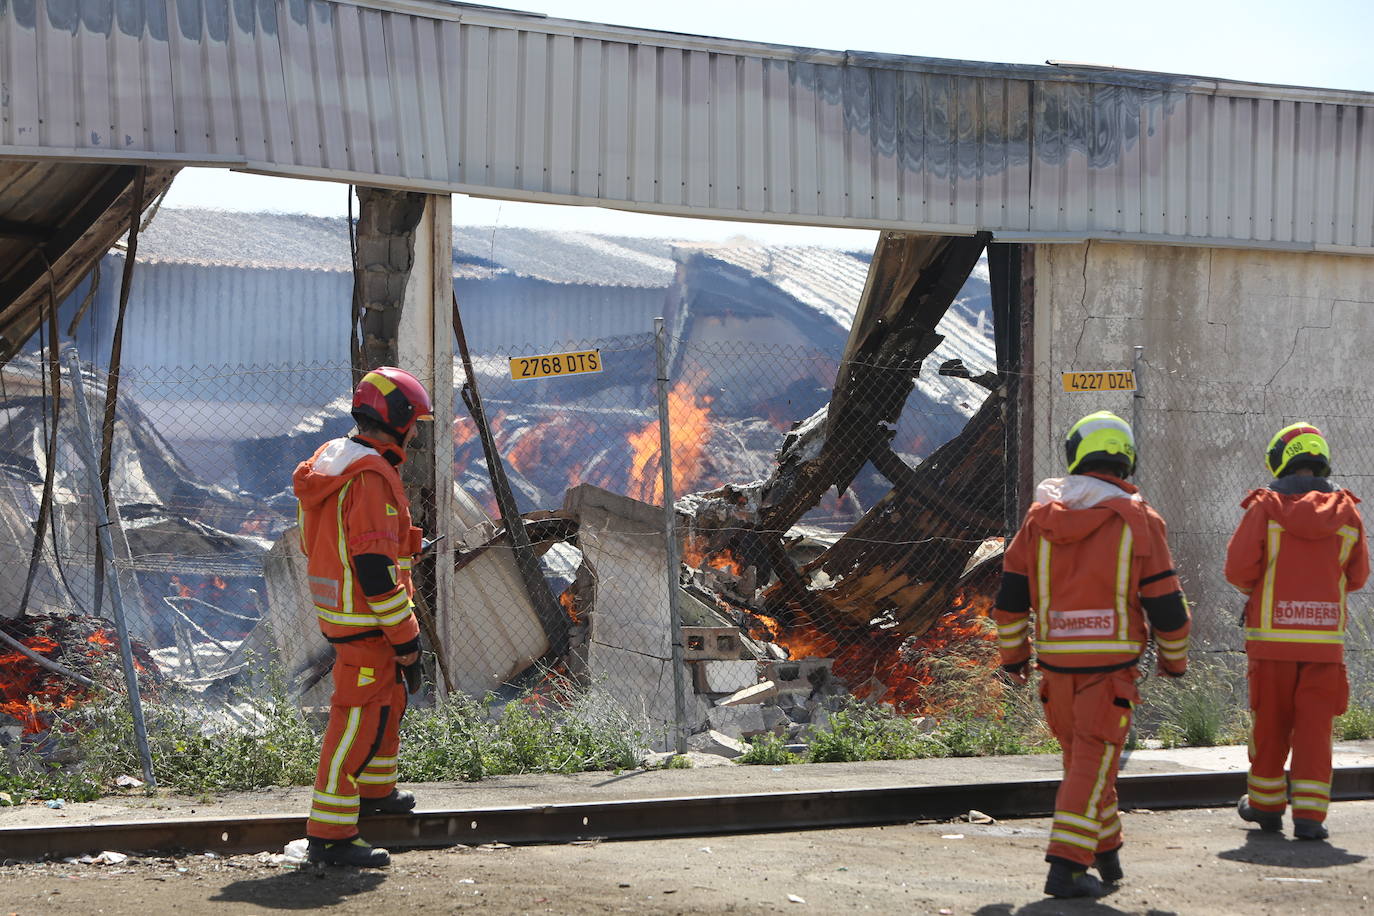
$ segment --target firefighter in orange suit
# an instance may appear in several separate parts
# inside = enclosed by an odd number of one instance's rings
[[[1321,841],[1329,835],[1324,823],[1330,799],[1332,720],[1346,709],[1349,691],[1343,656],[1347,614],[1346,595],[1364,585],[1371,569],[1356,496],[1329,481],[1330,448],[1317,428],[1298,422],[1279,431],[1269,443],[1265,463],[1275,479],[1266,488],[1254,490],[1241,503],[1246,512],[1228,545],[1225,578],[1248,596],[1244,618],[1252,726],[1247,792],[1237,804],[1240,816],[1267,831],[1278,832],[1290,796],[1295,838]],[[1292,762],[1287,779],[1283,770],[1291,748]]]
[[[1039,694],[1051,729],[1063,748],[1064,777],[1058,791],[1046,860],[1050,865],[1044,892],[1055,897],[1099,896],[1122,878],[1119,851],[1122,839],[1115,784],[1120,755],[1138,699],[1137,665],[1152,631],[1157,642],[1159,674],[1177,677],[1185,673],[1191,617],[1170,557],[1164,522],[1126,478],[1135,470],[1136,451],[1129,424],[1104,410],[1084,417],[1071,428],[1066,439],[1068,477],[1042,480],[1021,527],[1005,553],[1003,577],[994,612],[1003,667],[1015,684],[1027,683],[1033,642],[1040,676]],[[1086,870],[1095,866],[1102,880]]]
[[[310,861],[361,866],[387,866],[388,851],[372,847],[358,835],[359,814],[410,812],[415,806],[413,793],[396,789],[399,722],[408,701],[402,668],[418,662],[419,630],[412,603],[411,561],[422,549],[421,531],[413,525],[397,468],[416,432],[416,421],[433,418],[430,398],[421,383],[409,373],[389,366],[366,373],[354,392],[352,414],[358,426],[354,436],[329,441],[294,471],[293,484],[299,503],[301,545],[308,558],[308,579],[321,631],[335,649],[334,692],[307,827]]]

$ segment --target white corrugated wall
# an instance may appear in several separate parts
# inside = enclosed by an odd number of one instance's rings
[[[559,21],[422,0],[82,0],[0,0],[0,155],[141,158],[247,166],[267,172],[537,200],[594,202],[638,210],[761,220],[935,231],[991,230],[1005,239],[1119,237],[1165,242],[1374,251],[1374,94],[1251,85],[1160,74],[987,64],[806,50]]]

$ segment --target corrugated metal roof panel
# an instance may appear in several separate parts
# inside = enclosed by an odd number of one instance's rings
[[[1124,237],[1160,242],[1374,250],[1374,210],[1368,202],[1374,149],[1374,94],[1271,86],[1136,71],[1004,65],[792,48],[572,22],[427,0],[268,0],[228,4],[218,0],[86,0],[82,3],[0,3],[0,77],[9,89],[0,106],[0,155],[219,162],[265,171],[411,188],[729,218],[932,231],[992,231],[1004,239]]]
[[[140,238],[140,262],[337,271],[350,271],[348,228],[346,219],[296,215],[163,208]],[[480,278],[506,273],[550,283],[658,289],[671,284],[675,270],[668,241],[501,227],[457,227],[454,232],[455,274],[460,277]]]

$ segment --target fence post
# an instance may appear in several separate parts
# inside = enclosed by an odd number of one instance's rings
[[[1145,347],[1138,345],[1133,347],[1133,361],[1132,368],[1135,385],[1132,401],[1132,409],[1131,426],[1138,454],[1140,453],[1143,437],[1143,413],[1144,401],[1143,378],[1141,372]]]
[[[679,754],[687,753],[687,736],[685,684],[685,665],[683,657],[682,626],[679,597],[680,561],[676,536],[675,495],[672,472],[672,460],[670,426],[668,407],[668,385],[664,318],[654,318],[654,328],[657,370],[657,389],[661,454],[660,461],[663,487],[668,597],[669,602],[676,728],[674,751]]]
[[[122,600],[122,590],[115,562],[114,544],[109,530],[110,524],[94,448],[95,443],[83,387],[79,354],[75,347],[66,350],[78,423],[77,449],[87,470],[93,507],[96,516],[98,536],[103,553],[115,626],[119,640],[122,666],[145,783],[149,789],[156,786],[138,682]]]

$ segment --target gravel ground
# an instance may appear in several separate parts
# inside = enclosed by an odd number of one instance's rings
[[[556,846],[469,848],[400,852],[389,869],[376,871],[272,865],[270,856],[131,858],[119,864],[25,863],[0,866],[0,914],[101,913],[155,916],[172,913],[261,914],[269,911],[326,909],[339,913],[486,911],[490,913],[745,913],[766,912],[978,914],[1225,914],[1364,913],[1374,911],[1374,801],[1333,805],[1331,843],[1304,843],[1247,829],[1231,809],[1131,813],[1126,817],[1125,881],[1114,893],[1098,902],[1048,900],[1041,895],[1046,818],[988,824],[954,823]]]

